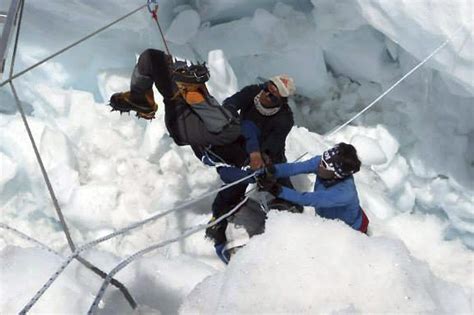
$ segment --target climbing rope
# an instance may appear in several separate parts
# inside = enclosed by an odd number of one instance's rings
[[[35,244],[39,247],[55,255],[63,258],[61,254],[57,252],[43,243],[37,240],[18,230],[3,223],[0,223],[0,228],[7,230],[12,232],[23,239],[31,243]]]
[[[35,144],[22,107],[14,86],[13,80],[88,39],[142,9],[145,5],[143,5],[138,8],[77,41],[24,70],[13,75],[13,62],[10,71],[10,75],[8,79],[0,83],[0,88],[9,82],[24,123],[33,146],[50,194],[64,230],[73,254],[67,258],[65,262],[50,280],[48,285],[43,286],[44,290],[39,294],[38,299],[73,259],[77,259],[91,269],[98,273],[102,272],[80,257],[80,253],[104,241],[125,233],[165,215],[183,208],[197,201],[206,197],[215,192],[211,192],[182,205],[133,224],[116,232],[84,245],[79,248],[75,248],[65,221],[62,215],[54,193]],[[141,256],[152,250],[193,234],[214,224],[209,225],[199,226],[175,239],[170,240],[154,245],[131,256],[124,261],[107,275],[102,286],[104,293],[106,288],[110,283],[114,284],[113,275],[131,262],[134,255]],[[390,92],[391,90],[425,63],[449,42],[449,38],[429,56],[398,81],[378,98],[351,119],[329,134],[329,136],[337,132],[369,109],[384,96]],[[156,1],[148,0],[146,5],[157,25],[168,55],[170,52],[160,25],[157,16],[158,5]],[[230,185],[224,186],[216,192],[226,189],[236,184],[253,176],[252,174]],[[26,305],[31,304],[29,308],[24,308],[21,313],[24,314],[33,306],[35,301]],[[96,297],[96,300],[100,301],[102,297]],[[219,223],[216,220],[213,224]],[[15,54],[16,52],[16,42],[15,44]],[[15,56],[12,57],[14,62]],[[453,37],[459,30],[455,34],[450,37]]]
[[[76,251],[66,258],[64,262],[47,281],[36,293],[33,297],[25,306],[22,311],[25,313],[33,306],[65,269],[80,253],[114,237],[127,233],[145,224],[156,220],[171,213],[184,208],[198,201],[216,193],[229,188],[253,177],[256,173],[253,173],[239,180],[223,186],[218,189],[209,192],[189,201],[184,203],[179,206],[154,215],[148,218],[130,225],[115,232],[83,245],[75,250]]]
[[[13,82],[10,81],[10,85],[14,96],[17,107],[20,113],[34,151],[36,158],[41,170],[44,180],[46,184],[55,209],[66,237],[69,246],[72,252],[76,252],[76,247],[71,237],[70,232],[59,205],[41,157],[38,150],[30,128],[22,105],[19,99],[15,88]],[[136,303],[131,295],[124,285],[115,279],[111,281],[122,293],[133,309],[136,309]],[[106,274],[87,260],[78,255],[73,257],[86,267],[98,275],[104,278]]]
[[[200,231],[218,224],[239,210],[241,206],[247,202],[249,198],[250,194],[249,192],[244,199],[227,213],[221,216],[216,220],[211,223],[198,225],[186,232],[177,237],[164,241],[141,250],[130,256],[121,262],[115,267],[111,270],[104,281],[95,298],[88,312],[89,315],[96,314],[99,303],[102,299],[108,286],[110,283],[110,279],[121,270],[135,260],[150,252],[167,245],[186,238]]]
[[[143,5],[138,8],[95,31],[42,60],[24,70],[13,75],[13,71],[20,31],[20,26],[18,27],[16,37],[9,78],[0,84],[0,88],[9,82],[15,99],[16,104],[20,113],[32,145],[45,182],[47,186],[49,193],[70,247],[74,253],[68,257],[65,262],[58,271],[42,289],[37,294],[39,299],[42,294],[62,272],[73,259],[76,259],[93,271],[103,277],[106,274],[86,260],[79,256],[81,252],[106,240],[127,232],[148,222],[175,211],[179,209],[173,209],[137,223],[122,230],[85,245],[78,249],[76,248],[63,215],[47,173],[27,120],[22,106],[14,85],[13,80],[77,45],[142,9],[146,5]],[[157,17],[158,4],[154,1],[148,0],[147,6],[156,22],[168,54],[170,54],[170,52]],[[108,279],[108,283],[112,283],[120,289],[133,308],[136,308],[136,303],[123,285],[114,279]],[[230,185],[225,186],[217,190],[217,192],[230,187],[253,176],[253,174]],[[178,208],[184,207],[213,193],[211,192],[198,199],[182,205]],[[34,304],[36,300],[23,309],[21,313],[26,313]],[[21,10],[19,21],[21,20],[24,4],[22,0]],[[156,7],[151,8],[153,2]]]
[[[105,30],[119,22],[132,15],[144,8],[147,4],[144,4],[132,11],[123,16],[104,26],[84,37],[69,45],[44,59],[21,71],[11,76],[4,81],[0,83],[0,88],[15,79],[21,76],[35,68],[70,49],[90,38]]]
[[[150,246],[130,256],[126,259],[120,263],[113,269],[109,272],[110,273],[106,276],[111,278],[133,261],[154,250],[160,248],[177,241],[184,239],[197,232],[208,228],[216,225],[231,216],[240,209],[240,207],[246,203],[251,195],[257,190],[257,187],[254,187],[247,192],[244,199],[227,213],[219,217],[214,221],[207,224],[203,224],[196,226],[189,231],[175,238]],[[105,279],[93,303],[90,308],[88,314],[95,314],[99,303],[102,299],[109,284],[111,280]],[[309,152],[305,152],[292,162],[294,163],[297,162],[305,156]],[[262,202],[264,202],[266,206],[266,199]],[[266,211],[269,210],[267,205]]]
[[[170,57],[171,55],[171,54],[166,40],[160,24],[158,18],[157,11],[158,13],[159,6],[157,2],[157,0],[147,0],[147,7],[152,16],[152,18],[155,22],[157,26],[161,36],[164,45],[167,53]]]
[[[120,21],[143,8],[143,6],[120,18],[96,31],[43,60],[28,68],[23,71],[13,75],[14,68],[20,32],[24,6],[24,0],[23,0],[19,9],[18,24],[15,40],[11,64],[10,69],[9,78],[0,84],[0,87],[10,82],[10,85],[15,101],[31,143],[44,180],[48,189],[50,196],[64,232],[69,246],[73,253],[77,250],[71,236],[67,225],[56,197],[40,154],[30,128],[22,105],[15,88],[13,81],[16,78],[58,55],[63,52],[71,48]],[[133,309],[136,308],[136,303],[133,298],[124,285],[115,279],[112,279],[112,283],[120,290]],[[106,274],[87,260],[77,255],[74,258],[76,259],[87,268],[103,278],[104,278]]]
[[[63,215],[55,194],[53,189],[51,183],[35,141],[34,139],[21,103],[19,99],[15,88],[13,82],[10,82],[11,87],[17,107],[21,115],[25,128],[27,132],[35,154],[38,163],[43,177],[50,195],[50,196],[64,232],[71,251],[75,251],[76,248],[70,234],[69,229]]]
[[[359,112],[347,121],[335,129],[324,136],[325,137],[329,137],[333,135],[342,129],[372,107],[374,105],[403,81],[414,72],[423,65],[435,55],[450,42],[455,35],[463,28],[461,26],[430,54],[424,59],[420,62],[401,78],[372,102]]]

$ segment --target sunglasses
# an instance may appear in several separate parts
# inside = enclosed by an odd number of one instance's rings
[[[275,95],[269,90],[268,86],[265,86],[265,87],[263,90],[269,98],[271,102],[274,106],[272,107],[278,107],[282,105],[282,99],[279,97]]]
[[[321,166],[325,169],[329,171],[335,171],[335,168],[333,166],[326,162],[324,158],[322,156],[321,161]]]
[[[344,178],[344,176],[340,174],[340,173],[333,164],[329,164],[323,157],[321,157],[321,161],[320,165],[326,170],[329,171],[334,172],[334,175],[338,178]]]

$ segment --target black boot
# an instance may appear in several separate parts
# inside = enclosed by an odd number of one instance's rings
[[[227,220],[224,220],[219,223],[213,226],[207,228],[205,232],[205,237],[210,240],[214,241],[214,244],[225,244],[226,242],[226,238],[225,233],[227,226]],[[217,219],[213,216],[209,222],[210,223],[211,223]]]
[[[155,118],[155,113],[158,108],[158,106],[154,101],[153,91],[151,89],[142,94],[136,94],[129,92],[124,92],[116,93],[111,96],[109,105],[115,110],[122,112],[136,111],[138,117],[146,119],[151,119]]]

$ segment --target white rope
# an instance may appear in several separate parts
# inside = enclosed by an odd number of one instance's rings
[[[16,103],[32,145],[45,182],[49,192],[52,201],[67,239],[70,248],[73,253],[76,252],[76,247],[71,237],[65,220],[56,198],[53,188],[51,184],[35,142],[29,127],[28,122],[19,98],[14,87],[13,80],[37,67],[55,57],[110,27],[142,9],[147,5],[143,5],[121,17],[75,42],[24,70],[14,75],[13,71],[18,44],[19,37],[24,5],[25,1],[21,1],[20,14],[19,13],[18,25],[13,52],[9,77],[8,79],[0,83],[0,88],[10,82],[12,92],[15,98]],[[112,283],[117,286],[131,306],[134,309],[136,305],[135,301],[128,291],[119,281],[112,279]],[[76,255],[75,258],[87,268],[100,276],[105,276],[105,273],[91,263],[80,256]]]
[[[227,213],[223,215],[216,220],[211,223],[207,224],[201,224],[193,228],[177,237],[164,241],[141,250],[130,256],[121,262],[115,267],[111,270],[103,282],[88,312],[89,315],[96,314],[98,306],[104,295],[106,290],[109,285],[112,278],[120,271],[132,262],[137,259],[150,252],[167,245],[188,237],[200,231],[218,224],[223,220],[232,215],[239,210],[242,205],[250,198],[248,194],[244,199]]]
[[[80,253],[102,242],[122,234],[129,232],[129,231],[168,214],[181,209],[216,192],[226,189],[243,181],[255,175],[252,174],[240,180],[222,187],[214,192],[210,192],[173,209],[155,215],[147,219],[141,221],[89,243],[82,246],[76,249],[72,240],[69,236],[68,230],[62,215],[61,211],[58,211],[62,225],[68,239],[68,242],[73,252],[65,261],[57,271],[37,293],[21,312],[23,314],[27,312],[36,302],[41,296],[65,269],[73,259],[78,258]],[[8,83],[10,83],[18,105],[21,113],[22,111],[21,104],[16,94],[15,88],[12,84],[13,80],[28,72],[55,57],[108,28],[142,9],[146,5],[142,5],[134,10],[73,43],[24,70],[13,75],[12,70],[8,79],[0,83],[0,87]],[[48,187],[54,204],[56,209],[60,209],[58,205],[52,188],[46,174],[46,183]],[[42,166],[43,176],[46,173]],[[41,158],[39,158],[40,165],[42,167]],[[43,248],[48,246],[42,244]],[[18,230],[19,235],[23,235]],[[114,279],[109,279],[109,283]],[[26,130],[29,131],[28,125]],[[33,139],[33,147],[35,148]],[[37,159],[39,154],[38,152]]]
[[[0,228],[7,230],[12,232],[23,239],[37,245],[39,247],[53,254],[63,258],[63,256],[59,253],[54,250],[43,243],[37,240],[18,230],[3,223],[0,223]]]
[[[350,119],[335,129],[324,136],[325,137],[329,137],[333,135],[353,121],[360,116],[374,105],[381,99],[390,92],[398,85],[419,68],[423,65],[449,43],[454,36],[463,28],[461,26],[439,46],[429,55],[401,78],[372,102],[362,110]]]
[[[229,184],[223,186],[218,189],[209,192],[187,202],[186,202],[179,206],[174,208],[152,216],[150,218],[137,222],[119,230],[119,231],[112,233],[88,243],[85,244],[75,250],[70,256],[66,257],[65,261],[36,293],[25,306],[20,313],[25,314],[29,311],[44,293],[61,274],[71,262],[73,260],[82,252],[91,248],[101,243],[119,235],[126,233],[141,226],[178,210],[180,210],[192,204],[213,194],[229,188],[254,176],[255,172],[249,175]]]

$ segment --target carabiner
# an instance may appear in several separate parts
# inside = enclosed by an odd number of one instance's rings
[[[156,13],[158,9],[158,1],[156,0],[147,0],[147,5],[148,11],[152,14],[156,14]],[[154,3],[154,9],[151,8]]]

